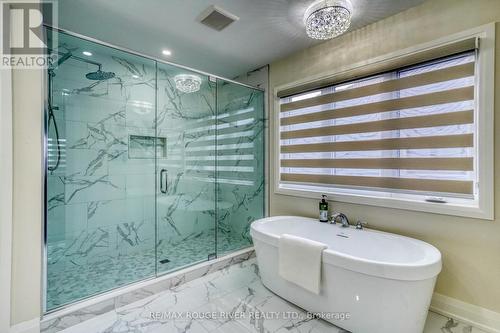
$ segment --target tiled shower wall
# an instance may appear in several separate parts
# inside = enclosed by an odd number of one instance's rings
[[[47,190],[47,309],[53,308],[112,288],[207,259],[209,255],[216,253],[221,255],[250,245],[249,222],[263,216],[264,177],[263,172],[263,101],[261,92],[220,80],[214,82],[204,76],[199,92],[187,94],[176,89],[173,77],[190,71],[160,63],[59,33],[59,53],[71,53],[81,58],[84,50],[93,52],[92,60],[102,64],[102,70],[114,72],[116,76],[110,80],[90,81],[85,74],[98,70],[96,65],[83,62],[73,57],[58,66],[51,78],[53,89],[51,104],[59,132],[59,142],[56,142],[54,122],[49,122]],[[167,194],[158,190],[158,172],[165,168],[168,181]],[[51,171],[57,160],[57,143],[60,147],[61,159],[57,169]]]
[[[50,168],[55,166],[57,158],[54,123],[49,123],[49,170],[47,178],[47,242],[48,246],[47,307],[51,308],[113,287],[116,281],[118,285],[152,275],[155,271],[155,161],[150,158],[139,159],[129,158],[129,135],[155,136],[155,66],[153,62],[113,51],[109,57],[90,45],[76,45],[63,39],[59,52],[63,53],[70,52],[81,57],[81,51],[90,49],[94,53],[92,60],[103,64],[102,70],[116,72],[116,78],[104,81],[91,81],[86,78],[86,73],[97,71],[97,66],[71,58],[59,66],[52,78],[53,90],[52,107],[58,126],[61,157],[59,167],[51,173]],[[133,271],[130,267],[141,267],[141,271]],[[140,68],[141,73],[135,73],[134,68]]]
[[[220,201],[232,203],[231,208],[224,211],[219,210],[218,227],[219,238],[223,238],[224,234],[233,234],[247,244],[251,244],[250,223],[264,215],[264,197],[265,189],[264,164],[264,126],[265,122],[263,109],[264,101],[264,94],[257,91],[250,91],[246,88],[235,84],[221,82],[218,86],[218,112],[220,116],[218,120],[219,131],[217,143],[218,148],[233,144],[237,146],[234,153],[240,158],[228,167],[223,155],[217,159],[218,196]],[[230,129],[238,128],[234,138],[226,138],[223,126],[227,124]],[[237,245],[226,250],[236,250]],[[241,113],[238,115],[232,115],[235,111]],[[219,248],[219,252],[226,251]],[[225,115],[230,115],[226,119]]]
[[[75,254],[73,260],[84,261],[100,252],[107,252],[114,247],[118,253],[127,253],[141,247],[154,246],[154,239],[148,239],[146,229],[154,227],[154,176],[155,172],[154,159],[129,159],[128,142],[129,134],[154,136],[154,66],[147,68],[143,78],[138,83],[121,63],[98,58],[103,64],[103,70],[116,72],[119,84],[109,81],[88,81],[84,75],[97,67],[71,59],[60,67],[53,79],[54,89],[53,106],[59,130],[61,153],[60,167],[48,174],[48,219],[51,224],[48,230],[48,243],[71,239],[72,247],[66,247],[65,257]],[[49,166],[55,166],[56,147],[49,144]],[[150,102],[149,106],[140,108],[133,104],[133,99]],[[54,140],[54,125],[49,124],[49,137]]]

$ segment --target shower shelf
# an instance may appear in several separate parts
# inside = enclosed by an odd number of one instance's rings
[[[129,146],[128,153],[129,159],[140,159],[163,158],[167,158],[167,139],[164,137],[159,137],[139,135],[129,135]],[[156,157],[155,154],[155,139],[156,141]]]

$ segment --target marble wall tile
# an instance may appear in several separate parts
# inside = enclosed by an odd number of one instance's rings
[[[127,101],[125,108],[126,118],[126,125],[129,127],[135,127],[144,128],[155,129],[155,118],[156,114],[155,107],[154,100],[154,94],[153,96],[141,97],[135,97],[131,96]]]
[[[66,231],[65,222],[65,206],[61,205],[56,206],[52,206],[47,212],[47,219],[48,223],[47,234],[47,238],[49,243],[53,243],[61,241],[64,241],[65,237],[65,229]]]
[[[65,255],[71,262],[82,258],[90,257],[89,258],[97,256],[104,253],[108,253],[110,248],[112,247],[112,238],[110,234],[111,228],[103,226],[98,226],[100,227],[86,229],[75,235],[72,239],[73,241],[68,243],[66,248]],[[66,239],[71,239],[68,235]]]
[[[88,136],[88,130],[87,123],[82,122],[78,121],[70,121],[68,120],[64,122],[66,129],[65,137],[66,141],[66,149],[88,149],[89,147],[87,138]],[[58,125],[60,122],[58,120]]]
[[[87,123],[88,132],[87,141],[88,147],[102,151],[106,153],[111,154],[115,152],[126,151],[128,147],[128,138],[123,126],[113,125],[109,125],[104,122],[100,122],[96,123]],[[113,117],[113,115],[109,115],[109,117]]]
[[[215,148],[215,129],[217,124],[216,87],[206,76],[201,76],[203,81],[200,91],[192,94],[182,93],[176,87],[172,77],[187,70],[161,64],[158,73],[153,61],[93,44],[93,60],[102,63],[103,71],[112,71],[117,75],[111,80],[92,81],[85,78],[86,74],[97,69],[95,65],[82,63],[72,58],[58,68],[54,81],[53,105],[58,104],[57,117],[61,137],[67,140],[64,150],[65,164],[54,172],[54,177],[49,184],[49,239],[57,243],[51,244],[52,272],[51,278],[58,280],[58,274],[69,280],[82,282],[84,276],[95,286],[87,289],[75,287],[81,294],[63,289],[56,297],[59,304],[66,302],[69,294],[79,299],[114,284],[119,285],[140,278],[140,270],[149,271],[143,264],[155,257],[152,248],[157,245],[159,258],[172,260],[160,266],[160,271],[168,271],[206,258],[217,251],[215,247],[215,157],[209,155]],[[252,209],[252,194],[230,188],[226,207],[219,210],[232,212],[226,217],[229,232],[221,237],[220,254],[249,245],[247,238],[241,236],[247,232],[250,215],[244,212]],[[131,147],[129,143],[131,135],[166,138],[166,148],[158,160],[158,168],[168,169],[168,194],[158,198],[158,208],[155,200],[157,176],[154,158],[139,158],[129,149],[137,149],[147,157],[155,156],[147,144]],[[224,89],[228,102],[221,106],[226,115],[220,125],[237,127],[252,125],[248,117],[253,99]],[[247,132],[222,134],[220,140],[226,140],[234,154],[240,154],[239,148],[253,145],[252,131],[255,127],[250,126]],[[233,178],[246,177],[254,171],[253,165],[240,166],[236,160],[237,165],[227,165],[225,172],[233,172]],[[81,40],[72,42],[69,36],[60,52],[81,52]],[[158,242],[154,244],[156,208],[158,212]],[[67,260],[65,267],[59,260]],[[228,114],[238,109],[237,115]],[[202,157],[213,157],[208,162]],[[160,82],[156,91],[156,79]]]
[[[153,196],[155,193],[155,184],[156,178],[154,174],[150,173],[148,174],[131,174],[125,176],[126,180],[126,194],[127,198],[142,198],[145,196]]]
[[[119,255],[124,255],[131,254],[148,250],[154,253],[155,247],[155,223],[154,219],[122,223],[116,225],[116,249]]]
[[[56,69],[56,75],[52,77],[54,92],[52,102],[56,109],[60,138],[67,142],[63,149],[64,162],[55,173],[48,185],[49,213],[50,256],[53,262],[49,267],[49,277],[52,285],[65,280],[77,281],[97,288],[80,286],[76,282],[73,287],[81,294],[62,288],[47,296],[56,299],[58,304],[68,302],[67,294],[77,299],[116,285],[121,285],[128,280],[137,281],[140,270],[147,271],[141,263],[155,257],[150,248],[154,245],[154,206],[144,204],[143,195],[154,196],[155,181],[154,176],[155,169],[154,160],[131,160],[128,155],[128,141],[130,133],[154,136],[155,70],[155,62],[94,44],[85,46],[86,42],[62,34],[66,39],[60,46],[60,52],[78,52],[91,46],[94,54],[92,60],[101,62],[103,71],[111,71],[116,74],[113,79],[100,81],[89,80],[84,76],[98,67],[72,58]],[[145,215],[144,208],[153,210]],[[49,134],[53,138],[55,134],[52,128]],[[65,260],[67,265],[63,265],[59,260]],[[154,260],[149,263],[154,270]]]
[[[103,110],[101,106],[103,102],[103,98],[94,97],[76,93],[69,87],[65,87],[61,89],[69,89],[70,93],[66,95],[64,107],[65,113],[65,121],[73,121],[87,123],[97,123],[107,118],[107,114],[103,114]],[[118,117],[111,118],[111,120],[119,122],[120,121]],[[114,111],[119,112],[119,109]]]
[[[65,213],[63,217],[64,221],[65,221],[64,226],[64,231],[67,236],[70,237],[75,234],[78,234],[82,232],[87,230],[87,204],[84,203],[80,204],[70,204],[64,206]]]
[[[263,94],[240,86],[229,83],[218,85],[219,91],[218,105],[219,115],[217,122],[219,129],[219,138],[218,143],[227,149],[226,155],[218,156],[218,165],[221,165],[217,173],[219,180],[217,188],[219,200],[229,204],[225,210],[219,212],[218,230],[220,238],[241,239],[233,244],[226,244],[219,246],[219,250],[230,251],[251,244],[251,238],[249,234],[249,227],[251,222],[264,216],[264,151],[262,143],[262,136],[264,125]],[[238,156],[235,160],[230,159],[231,156]]]
[[[66,149],[66,174],[76,176],[100,176],[108,174],[107,156],[107,152],[96,149]]]
[[[61,181],[65,178],[58,175],[53,175],[49,173],[47,176],[48,196],[47,201],[47,207],[49,210],[56,206],[63,205],[65,204],[64,198],[64,194],[65,188],[63,181]]]
[[[130,199],[116,200],[92,201],[87,204],[87,208],[88,224],[89,228],[101,226],[113,226],[121,223],[142,221],[144,218],[143,202],[142,198],[128,198]]]
[[[126,200],[103,200],[99,201],[91,201],[87,203],[87,212],[88,226],[95,228],[99,226],[111,226],[121,222],[125,221],[125,214]]]
[[[143,218],[146,220],[154,220],[156,217],[156,197],[154,196],[144,196],[142,199],[142,204]]]
[[[93,176],[87,176],[69,175],[62,178],[62,181],[65,185],[65,201],[67,204],[74,203],[81,203],[93,201],[125,199],[125,177],[119,175],[115,176],[111,175]]]

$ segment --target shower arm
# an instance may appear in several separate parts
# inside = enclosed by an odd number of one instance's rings
[[[61,62],[61,63],[68,59],[70,58],[74,58],[76,60],[98,66],[99,71],[101,70],[102,66],[102,64],[94,61],[77,56],[71,54],[71,51],[68,51],[68,53],[64,53],[54,50],[50,49],[48,50],[52,53],[55,53],[63,57],[67,57],[68,58]],[[58,63],[58,67],[60,64],[60,63]],[[69,57],[68,55],[69,53]]]
[[[91,64],[98,66],[98,70],[100,71],[102,67],[102,64],[88,59],[80,58],[82,57],[72,55],[71,58],[73,58],[77,60]]]

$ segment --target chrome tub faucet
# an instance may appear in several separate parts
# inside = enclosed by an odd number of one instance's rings
[[[342,227],[349,227],[349,221],[346,215],[342,213],[334,213],[331,215],[330,222],[332,224],[340,223]]]

